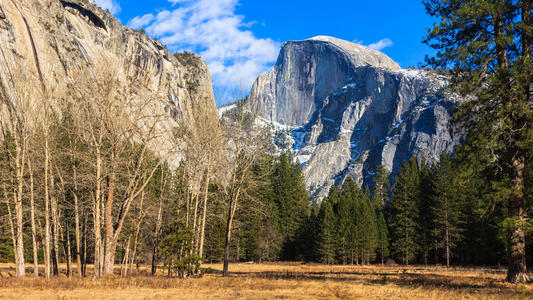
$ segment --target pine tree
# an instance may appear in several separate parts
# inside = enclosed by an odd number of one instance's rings
[[[446,264],[449,268],[452,252],[462,238],[462,227],[463,221],[461,200],[457,192],[457,187],[455,174],[451,157],[444,152],[440,156],[440,162],[437,164],[433,173],[432,184],[434,192],[434,206],[432,207],[435,225],[437,230],[436,235],[438,245],[444,249],[446,258]]]
[[[455,117],[466,132],[466,141],[472,148],[472,154],[476,160],[483,160],[482,169],[489,169],[496,165],[493,186],[497,188],[495,195],[499,195],[501,201],[507,203],[508,217],[505,223],[509,231],[509,254],[507,280],[514,283],[527,282],[525,240],[526,215],[524,182],[528,161],[533,149],[533,137],[531,124],[533,120],[533,93],[532,89],[533,67],[531,53],[533,36],[532,0],[459,1],[425,0],[424,4],[429,15],[441,19],[428,33],[425,42],[437,50],[436,56],[427,60],[429,64],[438,69],[450,69],[449,73],[452,88],[463,95],[475,96],[461,104]]]
[[[378,235],[377,220],[374,207],[370,200],[370,194],[367,186],[360,202],[361,215],[361,219],[359,224],[362,235],[361,243],[362,247],[362,259],[363,263],[369,264],[375,257],[375,252],[378,245]]]
[[[419,195],[419,186],[418,167],[414,156],[409,164],[407,161],[403,163],[399,173],[396,178],[396,182],[394,186],[392,202],[392,216],[390,226],[392,230],[392,246],[395,254],[399,256],[404,264],[408,264],[415,256],[418,244],[417,227],[416,221],[418,217],[417,199]]]
[[[294,260],[298,251],[296,242],[298,234],[303,232],[303,227],[309,216],[310,210],[310,205],[308,200],[308,196],[301,167],[299,163],[295,162],[290,152],[285,152],[280,155],[278,160],[272,173],[272,196],[277,207],[279,220],[279,227],[284,243],[281,258],[287,260]]]
[[[390,174],[386,169],[384,165],[377,166],[374,178],[374,188],[372,193],[373,195],[373,201],[376,206],[380,210],[382,210],[384,206],[388,204],[390,200],[389,198],[390,186],[389,178]]]
[[[334,211],[336,215],[336,230],[337,234],[336,239],[336,247],[340,262],[346,264],[349,258],[353,257],[353,244],[351,240],[354,233],[354,215],[353,217],[354,207],[353,190],[355,187],[355,183],[349,178],[345,184],[341,195],[339,195],[336,188],[332,188],[328,200],[332,203],[337,203],[334,206]]]
[[[479,172],[480,168],[475,164],[483,164],[481,160],[472,159],[472,153],[467,144],[462,144],[457,147],[453,154],[454,192],[461,200],[463,208],[464,230],[463,234],[464,238],[460,241],[456,251],[457,255],[456,261],[460,261],[464,264],[491,265],[498,265],[504,262],[507,242],[506,233],[502,225],[507,214],[506,203],[494,197],[494,193],[490,177],[495,173],[490,169]]]
[[[330,188],[329,193],[327,197],[329,200],[334,210],[336,210],[336,208],[341,200],[341,192],[337,186],[333,185]]]
[[[424,263],[427,265],[428,261],[429,253],[434,247],[435,242],[434,217],[433,212],[431,208],[433,199],[432,194],[433,192],[431,186],[430,170],[426,163],[425,157],[422,153],[421,158],[421,162],[419,168],[419,195],[417,204],[418,210],[418,217],[417,222],[419,235],[418,242],[418,247]]]
[[[354,259],[358,265],[361,254],[362,244],[362,234],[360,225],[361,219],[361,211],[360,206],[362,195],[362,191],[351,177],[347,177],[344,183],[341,196],[341,202],[344,202],[343,208],[344,214],[348,215],[343,217],[345,225],[342,229],[345,232],[340,232],[342,228],[338,228],[339,234],[343,235],[346,242],[346,250],[343,252],[350,256],[350,261],[353,265]]]
[[[331,204],[328,200],[324,200],[321,205],[318,217],[318,241],[317,243],[319,260],[324,263],[329,264],[334,263],[335,251],[335,240],[336,236],[335,231],[335,216]]]
[[[384,264],[384,260],[389,254],[389,234],[387,224],[384,215],[384,208],[390,203],[389,192],[390,192],[389,173],[383,165],[379,165],[376,169],[376,173],[374,179],[374,187],[372,195],[372,201],[375,208],[377,236],[377,253],[378,253],[382,264]]]
[[[378,211],[377,216],[377,252],[379,255],[381,262],[382,266],[384,264],[384,260],[389,254],[389,237],[388,228],[382,211]]]

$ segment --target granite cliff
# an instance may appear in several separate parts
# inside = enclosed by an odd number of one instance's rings
[[[201,58],[192,54],[172,55],[159,41],[151,39],[144,34],[124,26],[108,12],[85,0],[0,0],[0,94],[8,95],[18,77],[13,75],[22,68],[27,81],[25,85],[33,87],[33,92],[40,93],[43,88],[52,93],[80,83],[78,73],[93,74],[96,78],[102,71],[103,61],[107,61],[109,66],[113,67],[118,81],[125,85],[135,85],[136,94],[150,94],[153,100],[146,108],[152,114],[161,114],[165,116],[158,126],[163,136],[152,146],[160,148],[172,147],[169,141],[175,138],[173,132],[181,124],[192,124],[191,120],[197,111],[201,111],[216,114],[216,110],[210,76],[207,66]],[[59,97],[52,97],[52,106],[59,107]]]
[[[308,40],[287,42],[283,44],[276,64],[268,73],[260,75],[255,82],[245,103],[246,108],[257,115],[257,123],[272,127],[274,142],[279,149],[291,149],[302,164],[308,189],[313,196],[324,197],[332,184],[341,182],[349,175],[362,185],[370,181],[377,165],[382,164],[393,174],[398,171],[402,162],[413,155],[420,159],[424,155],[428,163],[436,162],[442,151],[451,152],[460,140],[449,129],[451,108],[457,100],[441,91],[447,80],[437,75],[421,70],[403,69],[384,54],[366,47],[330,37],[320,36]]]

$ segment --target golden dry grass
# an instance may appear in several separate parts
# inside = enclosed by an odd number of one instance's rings
[[[231,277],[223,278],[220,274],[222,266],[218,264],[210,264],[202,266],[211,270],[201,278],[177,279],[169,279],[161,274],[155,277],[148,276],[146,268],[128,278],[111,277],[100,280],[68,278],[63,276],[49,280],[28,278],[21,280],[9,278],[11,265],[0,265],[0,299],[194,299],[431,299],[533,299],[533,285],[512,285],[504,282],[505,272],[501,270],[474,268],[447,269],[442,267],[363,266],[332,266],[316,264],[288,263],[269,263],[265,264],[230,264]]]

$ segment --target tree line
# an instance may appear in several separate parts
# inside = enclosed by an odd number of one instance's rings
[[[505,221],[508,209],[505,202],[500,200],[491,183],[491,172],[474,174],[470,164],[465,163],[466,150],[461,146],[455,153],[453,157],[443,152],[439,162],[428,167],[422,155],[420,162],[414,157],[409,161],[404,162],[392,185],[389,181],[389,174],[383,166],[377,167],[371,194],[368,187],[362,190],[349,177],[340,188],[332,186],[329,194],[322,202],[313,219],[314,229],[314,259],[324,263],[379,263],[384,264],[389,258],[395,263],[410,264],[477,265],[506,265],[508,258],[508,233],[510,224]],[[526,195],[528,212],[532,210],[533,196],[530,190]],[[533,239],[532,231],[528,231],[527,240]],[[533,262],[533,257],[530,253],[527,257],[528,262]],[[527,183],[531,183],[532,178],[528,176]]]

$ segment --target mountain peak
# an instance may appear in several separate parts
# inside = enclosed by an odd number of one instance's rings
[[[386,55],[381,52],[367,47],[362,45],[357,44],[344,40],[329,36],[324,36],[316,36],[306,40],[307,41],[314,41],[325,42],[333,45],[345,52],[359,65],[370,65],[376,67],[388,69],[402,69],[399,65]]]
[[[438,93],[443,84],[429,73],[403,70],[386,55],[370,48],[327,36],[319,36],[308,40],[286,42],[283,46],[275,66],[256,80],[245,104],[251,112],[258,115],[257,123],[269,126],[272,130],[275,144],[278,150],[291,150],[303,167],[306,185],[312,195],[321,198],[326,195],[331,184],[339,184],[349,176],[361,185],[369,184],[378,165],[383,165],[395,175],[402,163],[414,156],[420,158],[423,153],[427,162],[435,163],[443,151],[450,153],[461,138],[449,131],[450,110],[455,100]]]

